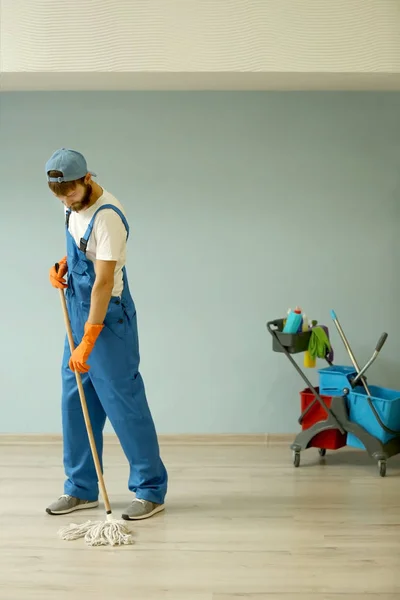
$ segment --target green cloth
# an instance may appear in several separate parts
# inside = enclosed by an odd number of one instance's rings
[[[309,343],[308,350],[310,356],[313,360],[317,358],[324,359],[331,349],[331,345],[328,337],[325,332],[323,328],[319,327],[314,327],[311,331],[311,335]]]

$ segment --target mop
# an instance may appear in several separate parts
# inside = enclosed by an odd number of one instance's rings
[[[112,511],[107,492],[97,451],[80,374],[75,370],[76,379],[83,413],[91,450],[94,462],[103,500],[106,510],[106,521],[88,521],[82,524],[71,524],[60,529],[58,533],[59,537],[64,540],[75,540],[83,537],[89,546],[102,546],[109,545],[113,546],[134,544],[133,538],[131,533],[124,521],[115,520],[112,515]],[[60,296],[71,354],[75,348],[72,333],[64,291],[60,289]]]

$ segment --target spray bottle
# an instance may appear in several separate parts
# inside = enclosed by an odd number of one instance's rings
[[[283,333],[293,334],[297,333],[302,322],[302,312],[300,308],[296,307],[295,311],[290,311],[283,329]]]

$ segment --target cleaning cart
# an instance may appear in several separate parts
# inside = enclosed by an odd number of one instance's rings
[[[283,333],[285,319],[278,319],[267,323],[267,328],[273,339],[273,351],[285,354],[307,386],[300,393],[302,411],[298,421],[302,428],[291,446],[294,466],[299,468],[301,451],[313,447],[317,448],[321,457],[325,456],[327,450],[336,450],[347,445],[365,449],[376,462],[381,478],[386,475],[387,460],[400,452],[400,391],[368,385],[365,373],[377,358],[387,338],[386,332],[381,337],[370,360],[360,369],[338,319],[335,313],[331,310],[331,316],[349,355],[353,366],[337,366],[328,358],[328,354],[324,357],[329,366],[318,370],[319,378],[319,385],[314,387],[296,361],[293,356],[308,351],[313,329],[292,333]]]

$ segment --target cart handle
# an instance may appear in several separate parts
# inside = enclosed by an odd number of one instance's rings
[[[388,335],[386,332],[384,332],[378,342],[376,346],[375,352],[379,353],[381,350],[387,339]]]
[[[364,366],[360,371],[359,369],[355,378],[351,382],[353,387],[362,379],[365,373],[376,359],[388,337],[388,335],[385,331],[381,336],[377,344],[374,352],[372,356],[369,360]],[[367,394],[369,394],[369,392],[366,387]]]

